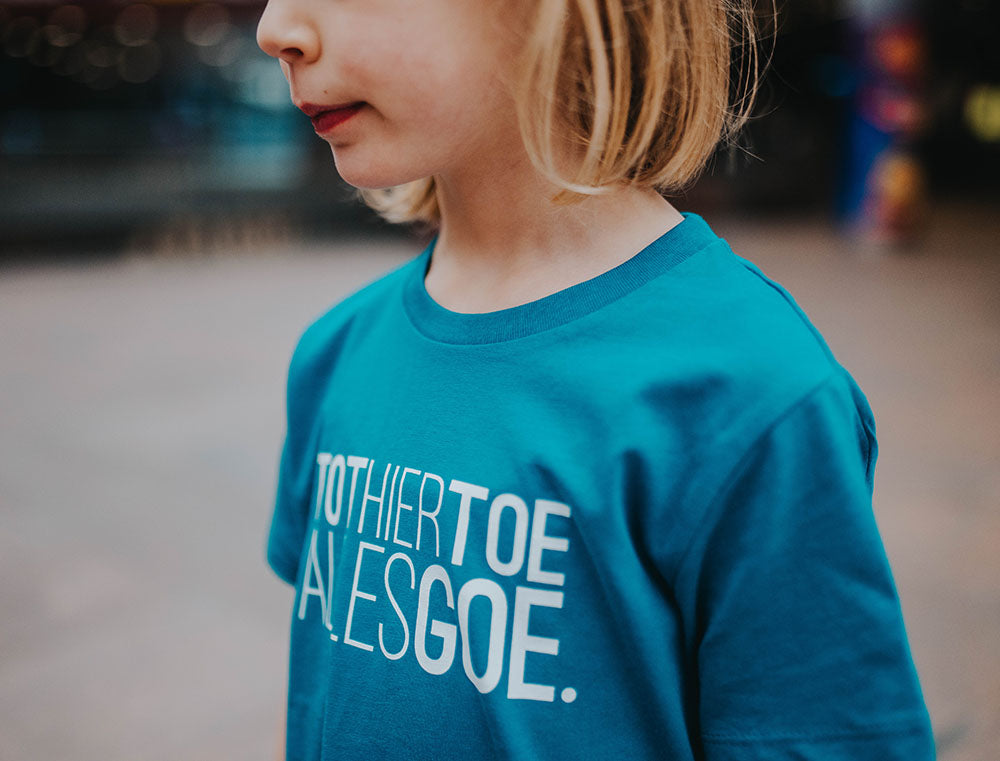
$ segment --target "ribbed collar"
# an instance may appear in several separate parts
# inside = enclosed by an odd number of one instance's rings
[[[667,271],[711,243],[719,239],[701,217],[692,213],[683,213],[684,220],[624,262],[597,276],[537,300],[510,308],[486,313],[458,313],[442,307],[428,295],[424,282],[437,240],[435,236],[409,269],[403,289],[404,306],[408,316],[419,332],[434,340],[454,344],[476,344],[495,343],[519,338],[570,322],[594,311],[618,299]]]

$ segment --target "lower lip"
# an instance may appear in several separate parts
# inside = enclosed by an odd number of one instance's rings
[[[357,113],[363,108],[364,104],[360,103],[353,106],[323,112],[311,118],[316,133],[321,134],[328,132],[338,125],[349,119]]]

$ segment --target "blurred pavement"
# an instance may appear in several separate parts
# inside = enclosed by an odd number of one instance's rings
[[[263,557],[283,426],[284,378],[291,350],[303,327],[340,298],[421,250],[419,243],[373,238],[182,256],[160,252],[97,262],[0,268],[0,687],[0,758],[5,761],[274,759],[283,709],[291,590],[270,573]],[[1000,339],[1000,220],[986,208],[936,209],[925,245],[909,253],[880,252],[839,239],[825,222],[751,222],[709,215],[709,220],[734,248],[788,288],[865,391],[875,412],[879,441],[875,509],[899,588],[912,647],[944,761],[995,761],[1000,743]]]

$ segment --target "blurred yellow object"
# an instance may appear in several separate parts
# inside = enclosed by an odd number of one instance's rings
[[[985,142],[995,142],[1000,140],[1000,86],[987,84],[982,84],[972,88],[969,92],[965,102],[964,114],[969,128],[977,138]]]

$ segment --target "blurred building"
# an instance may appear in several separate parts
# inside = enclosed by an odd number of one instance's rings
[[[333,170],[328,147],[316,140],[309,122],[290,106],[287,85],[278,67],[256,47],[253,34],[262,3],[230,2],[220,3],[6,3],[0,6],[0,97],[4,106],[0,120],[0,228],[5,243],[95,238],[102,244],[138,229],[202,215],[258,218],[262,215],[294,215],[303,223],[316,225],[343,212],[346,191]]]
[[[276,64],[257,49],[253,34],[263,3],[258,0],[64,3],[8,0],[0,5],[0,247],[36,245],[50,241],[115,240],[141,229],[189,218],[261,219],[269,214],[301,229],[321,231],[343,221],[370,220],[337,177],[327,147],[289,102],[287,86]],[[858,160],[850,126],[866,71],[855,46],[859,24],[880,0],[797,0],[782,7],[776,33],[762,43],[773,55],[754,118],[736,146],[723,147],[688,200],[698,205],[729,205],[757,209],[843,209],[851,162]],[[911,142],[932,193],[981,198],[1000,197],[1000,49],[994,39],[1000,26],[1000,5],[986,0],[935,0],[911,9],[922,30],[927,61],[921,129]]]

